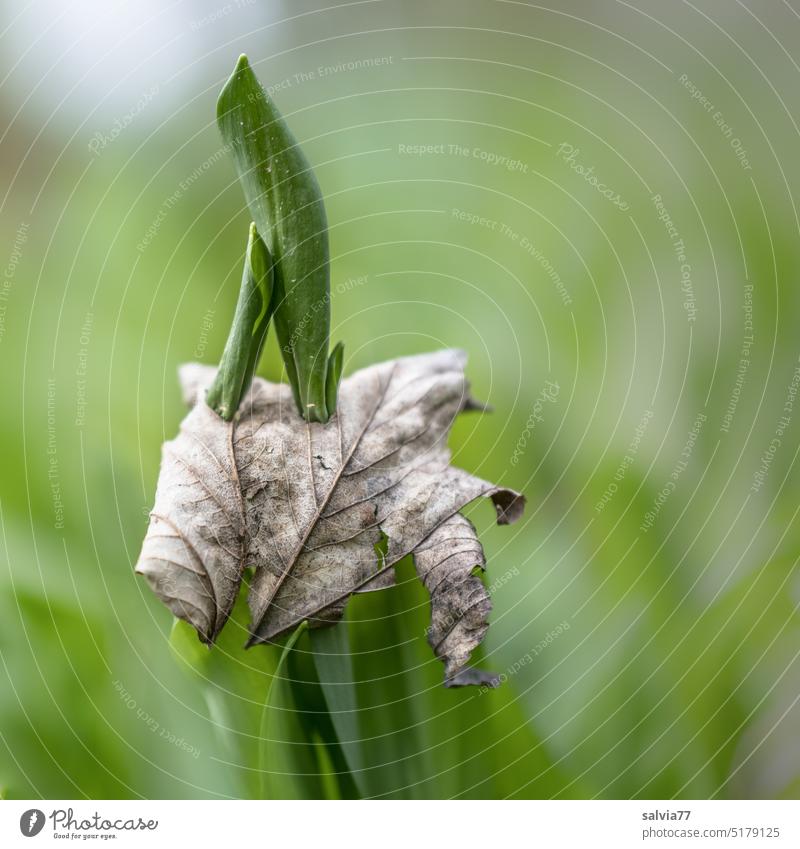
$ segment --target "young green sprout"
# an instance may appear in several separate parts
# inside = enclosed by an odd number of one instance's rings
[[[257,231],[256,224],[251,222],[239,297],[230,333],[224,349],[217,375],[206,396],[206,403],[225,420],[230,421],[234,416],[251,382],[264,345],[273,308],[273,263],[269,251]]]
[[[284,120],[252,71],[246,56],[242,55],[217,100],[217,121],[222,137],[231,150],[251,215],[273,259],[273,295],[275,327],[285,366],[299,412],[308,421],[326,422],[335,409],[338,381],[341,375],[341,347],[328,358],[330,314],[329,256],[327,222],[321,191],[310,165]]]

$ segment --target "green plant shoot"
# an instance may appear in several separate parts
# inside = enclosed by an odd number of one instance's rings
[[[265,342],[274,302],[273,293],[273,263],[269,251],[259,235],[255,223],[251,223],[239,296],[231,329],[222,356],[218,372],[206,396],[206,403],[225,420],[230,421],[234,416],[251,382]]]
[[[327,387],[328,376],[341,376],[341,352],[328,361],[330,321],[329,255],[327,221],[320,187],[309,163],[282,117],[252,71],[246,56],[241,55],[233,73],[221,91],[217,106],[217,122],[224,141],[230,146],[251,215],[273,257],[274,317],[277,336],[287,373],[300,414],[309,421],[326,422],[335,407],[336,387]]]

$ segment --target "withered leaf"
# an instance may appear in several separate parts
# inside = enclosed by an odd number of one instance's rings
[[[213,643],[229,616],[247,568],[255,568],[249,591],[251,645],[270,641],[307,619],[312,627],[337,622],[352,593],[384,588],[394,581],[393,566],[404,556],[413,553],[417,572],[431,596],[432,622],[427,638],[444,665],[447,685],[493,683],[492,677],[467,667],[469,656],[485,635],[490,604],[488,593],[473,571],[485,563],[474,527],[458,511],[481,495],[492,499],[500,525],[513,522],[523,513],[524,497],[450,466],[446,438],[457,413],[478,407],[468,394],[463,352],[448,350],[383,363],[361,370],[341,383],[337,414],[327,424],[307,423],[297,413],[288,386],[255,379],[234,421],[225,422],[205,405],[204,393],[214,376],[213,368],[192,364],[181,368],[183,395],[192,406],[176,438],[164,445],[155,505],[137,569],[174,614],[192,624],[203,641]]]

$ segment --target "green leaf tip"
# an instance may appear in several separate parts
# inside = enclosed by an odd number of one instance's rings
[[[333,415],[336,411],[338,391],[343,369],[343,342],[338,342],[331,352],[328,362],[326,378],[326,404],[329,415]]]
[[[273,258],[274,317],[279,346],[298,410],[309,421],[326,422],[330,414],[326,389],[330,322],[330,296],[328,228],[321,190],[309,163],[279,111],[254,74],[246,55],[242,54],[220,94],[217,105],[217,122],[222,137],[231,151],[251,215]]]
[[[273,263],[269,250],[260,236],[255,223],[251,223],[250,227],[240,291],[232,325],[217,374],[206,396],[206,403],[226,421],[232,420],[252,380],[265,342],[270,319],[273,311]]]

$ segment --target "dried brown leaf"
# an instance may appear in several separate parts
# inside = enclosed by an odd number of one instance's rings
[[[155,506],[137,569],[174,614],[193,625],[204,642],[213,643],[230,614],[247,567],[255,567],[249,593],[251,645],[272,640],[307,619],[313,627],[338,621],[352,593],[384,588],[394,582],[393,567],[406,554],[413,554],[418,574],[431,595],[432,618],[428,641],[445,665],[448,686],[492,682],[491,677],[466,667],[470,654],[486,634],[490,596],[473,570],[484,565],[483,552],[471,523],[458,512],[479,495],[493,499],[501,525],[515,521],[523,513],[524,497],[450,466],[446,438],[457,413],[477,407],[468,394],[463,352],[449,350],[382,363],[362,370],[341,383],[337,415],[326,424],[307,423],[297,415],[288,386],[255,379],[235,421],[226,423],[205,405],[203,393],[215,375],[212,368],[191,364],[180,369],[184,398],[193,405],[176,438],[165,444]],[[386,537],[385,555],[376,546]]]

